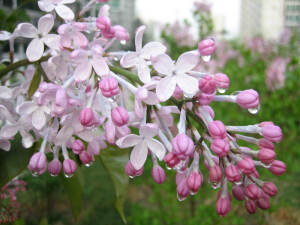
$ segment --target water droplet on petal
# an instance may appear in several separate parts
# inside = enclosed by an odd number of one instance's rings
[[[242,181],[238,181],[233,183],[236,185],[242,185],[243,182]]]
[[[217,88],[217,91],[222,94],[224,94],[225,93],[227,89],[223,88]]]
[[[190,194],[192,195],[196,195],[198,193],[196,192],[192,192],[191,190]]]
[[[166,167],[167,170],[172,170],[172,168],[167,166]]]
[[[118,57],[113,57],[114,62],[115,61],[118,61],[119,60]]]
[[[201,56],[204,62],[209,62],[211,59],[212,58],[211,55],[207,55],[209,56]]]
[[[83,164],[87,167],[89,167],[93,164],[91,163],[90,163]]]
[[[56,174],[50,174],[51,177],[56,177],[58,175]]]
[[[213,189],[217,189],[221,187],[221,183],[220,182],[218,183],[213,182],[211,183],[210,184]]]
[[[187,198],[185,197],[181,197],[177,192],[177,197],[178,201],[182,202],[183,201]]]
[[[73,175],[74,174],[64,174],[66,178],[71,178]]]
[[[35,171],[32,171],[32,176],[36,177],[39,176],[39,173]]]
[[[122,40],[119,42],[123,45],[126,45],[126,40]]]
[[[133,176],[129,176],[130,179],[133,179],[135,177]]]
[[[248,109],[249,113],[253,114],[257,114],[259,112],[260,108],[260,106],[259,106],[255,108],[250,108]]]

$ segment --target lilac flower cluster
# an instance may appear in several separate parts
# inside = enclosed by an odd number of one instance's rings
[[[259,112],[259,97],[257,91],[250,89],[223,96],[229,85],[229,77],[222,73],[210,74],[193,70],[203,61],[209,61],[215,50],[215,42],[211,39],[204,40],[199,43],[198,49],[183,53],[175,62],[166,53],[166,47],[158,42],[152,42],[142,45],[143,34],[146,28],[142,26],[137,29],[135,37],[135,52],[108,51],[114,41],[123,43],[129,40],[129,35],[125,28],[119,25],[111,25],[108,5],[102,6],[97,18],[83,16],[97,1],[91,0],[79,13],[76,19],[72,10],[65,5],[76,0],[41,0],[37,2],[41,10],[48,13],[39,19],[37,28],[28,23],[20,23],[12,34],[6,34],[11,43],[16,37],[32,38],[26,52],[29,64],[33,62],[37,65],[36,70],[43,70],[45,74],[33,96],[27,94],[36,78],[33,66],[28,66],[24,72],[25,77],[19,77],[17,84],[9,80],[0,88],[1,129],[0,134],[0,147],[6,151],[10,150],[10,142],[18,132],[22,137],[22,143],[25,148],[30,148],[36,142],[40,142],[40,149],[31,157],[28,167],[35,177],[47,171],[53,176],[60,174],[62,169],[66,177],[70,177],[76,172],[77,164],[74,160],[76,154],[83,165],[89,166],[107,145],[115,145],[121,148],[132,148],[125,172],[131,178],[142,175],[145,162],[149,155],[153,164],[152,175],[156,183],[163,183],[167,177],[161,164],[165,162],[167,168],[177,172],[176,180],[178,199],[183,200],[189,196],[197,193],[205,179],[199,167],[200,162],[204,163],[209,173],[208,181],[214,189],[220,188],[216,209],[218,214],[224,216],[230,211],[231,197],[228,182],[233,183],[232,194],[239,200],[244,200],[248,212],[254,213],[257,207],[264,209],[269,208],[269,198],[277,193],[276,185],[260,179],[256,167],[266,168],[276,175],[280,175],[285,172],[285,163],[275,160],[274,142],[279,142],[282,137],[281,129],[270,121],[246,126],[226,126],[219,120],[215,120],[215,112],[209,105],[213,100],[234,103],[254,114]],[[49,34],[53,27],[56,14],[65,21],[57,28],[57,34]],[[239,144],[240,140],[255,144],[258,150],[250,149]],[[179,122],[174,122],[173,114],[180,114]],[[261,139],[239,133],[261,135]],[[139,129],[139,134],[133,133],[131,128]]]

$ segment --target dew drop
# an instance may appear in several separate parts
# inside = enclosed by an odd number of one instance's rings
[[[212,181],[211,186],[213,189],[217,189],[221,187],[221,183],[220,182],[218,183],[213,182]]]
[[[123,45],[126,45],[126,40],[122,40],[119,42]]]
[[[56,174],[52,174],[50,173],[51,178],[52,177],[56,177],[58,175]]]
[[[198,193],[196,192],[192,192],[191,190],[190,194],[192,195],[196,195]]]
[[[172,168],[167,166],[166,167],[167,170],[172,170]]]
[[[242,181],[238,181],[233,183],[236,185],[242,185],[243,182]]]
[[[39,173],[35,171],[32,171],[32,176],[35,177],[39,176]]]
[[[118,61],[119,60],[118,57],[113,57],[114,62],[115,61]]]
[[[201,56],[204,62],[209,62],[211,59],[212,58],[211,55],[207,55],[209,56]]]
[[[135,177],[133,176],[129,176],[130,179],[133,179]]]
[[[64,174],[66,178],[71,178],[73,175],[74,174]]]
[[[91,163],[89,163],[83,164],[87,167],[90,167],[92,165],[92,161]]]
[[[222,94],[224,94],[225,93],[227,89],[223,88],[217,88],[217,91]]]
[[[182,202],[183,201],[187,198],[185,197],[181,197],[177,192],[177,197],[178,201]]]
[[[260,108],[260,106],[259,106],[255,108],[250,108],[248,109],[249,113],[253,114],[257,114],[259,112]]]

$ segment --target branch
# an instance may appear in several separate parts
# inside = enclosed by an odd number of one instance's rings
[[[22,66],[24,66],[36,63],[36,62],[41,63],[39,62],[47,61],[50,57],[50,55],[46,55],[48,56],[44,56],[39,60],[34,62],[30,62],[28,59],[24,59],[16,62],[12,64],[10,64],[4,68],[2,69],[0,69],[0,78],[1,78],[7,74],[7,73],[16,69]]]

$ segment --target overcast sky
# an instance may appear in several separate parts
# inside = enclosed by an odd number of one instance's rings
[[[171,23],[177,20],[181,21],[186,18],[192,21],[192,11],[194,0],[137,0],[137,14],[145,23],[153,21],[157,22],[166,23]],[[210,0],[213,4],[212,12],[215,19],[224,24],[225,29],[229,32],[229,36],[232,37],[238,35],[239,29],[240,7],[240,0]]]

